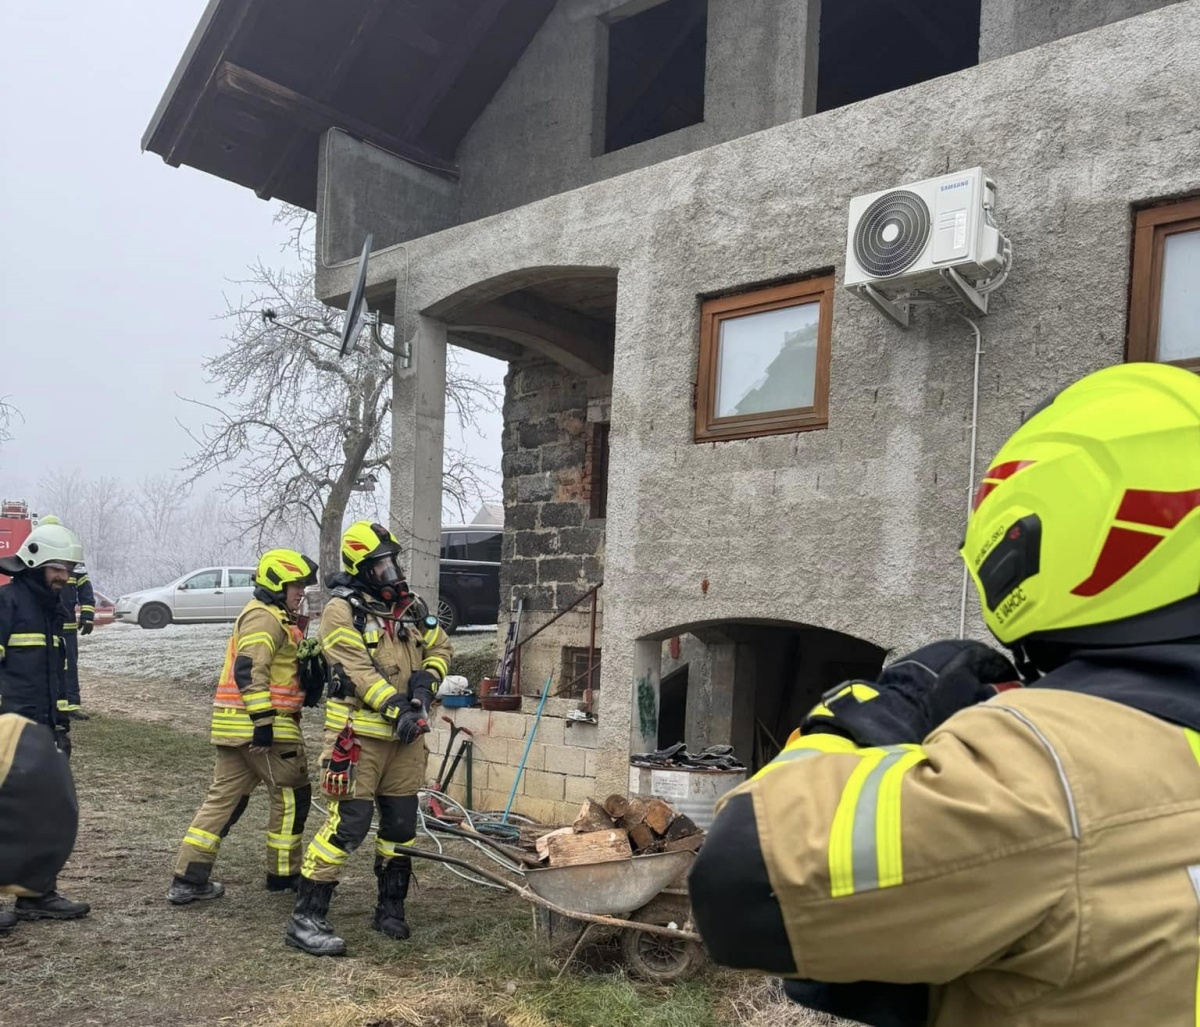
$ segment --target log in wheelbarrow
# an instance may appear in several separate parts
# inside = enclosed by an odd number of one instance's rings
[[[578,925],[567,936],[574,941],[560,974],[565,970],[593,931],[601,928],[619,931],[623,962],[634,976],[657,983],[669,983],[687,978],[703,964],[705,958],[699,935],[691,929],[691,914],[685,890],[670,887],[689,868],[695,853],[684,851],[634,856],[622,860],[524,870],[519,884],[463,859],[412,847],[407,854],[457,866],[501,886],[549,914],[541,918],[540,926],[561,938],[563,920]]]

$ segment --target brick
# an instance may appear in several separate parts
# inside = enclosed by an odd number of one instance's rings
[[[506,491],[511,483],[515,483],[514,499],[519,503],[529,503],[548,502],[554,500],[558,492],[559,485],[554,474],[548,473],[539,473],[504,479]]]
[[[580,804],[593,795],[594,790],[594,779],[586,777],[573,777],[567,776],[565,783],[565,790],[564,797],[567,802]]]
[[[599,754],[598,750],[588,750],[585,754],[585,773],[588,778],[595,779],[599,771]]]
[[[543,528],[558,527],[576,527],[582,525],[584,520],[584,509],[579,503],[548,503],[541,507],[540,522]]]
[[[545,747],[544,758],[545,771],[575,776],[583,776],[586,772],[585,750],[574,746],[560,746],[554,745]]]
[[[459,708],[448,714],[457,726],[471,730],[475,735],[487,735],[489,731],[489,711],[476,708]]]
[[[490,725],[487,733],[493,738],[524,739],[530,718],[521,713],[515,712],[491,712],[490,717]]]
[[[565,732],[564,721],[561,719],[544,715],[536,730],[536,742],[545,745],[563,745]]]
[[[528,757],[525,765],[527,770],[546,770],[545,759],[546,745],[535,742],[529,748]],[[517,739],[508,739],[506,763],[515,767],[519,765],[523,757],[527,740]]]
[[[533,529],[537,527],[541,508],[540,504],[527,504],[517,503],[505,509],[505,520],[506,538],[514,532]]]
[[[563,442],[567,440],[568,436],[555,418],[548,418],[536,421],[527,421],[517,425],[518,441],[522,450],[536,450],[544,446]]]
[[[571,722],[565,734],[565,739],[568,746],[591,749],[597,748],[599,744],[598,725]]]
[[[563,802],[525,796],[518,798],[514,805],[514,810],[542,824],[555,826],[570,822],[569,806]],[[503,802],[499,807],[503,810]]]
[[[563,554],[576,554],[584,556],[593,556],[599,552],[604,545],[605,537],[604,528],[596,526],[565,528],[559,532],[559,548]]]
[[[488,764],[487,786],[488,790],[502,793],[507,797],[511,791],[517,772],[517,767],[495,764]],[[523,794],[528,781],[528,777],[523,777],[516,794]]]
[[[507,477],[513,477],[536,473],[544,469],[550,470],[555,468],[542,468],[541,463],[541,450],[518,449],[503,455],[501,463],[502,474]]]
[[[547,473],[569,469],[581,469],[584,461],[584,455],[583,448],[577,441],[555,443],[543,446],[537,451],[540,455],[540,465],[537,469]],[[527,470],[523,473],[532,473]]]
[[[524,531],[516,534],[516,557],[535,559],[557,553],[560,547],[560,534],[556,529],[547,531]]]
[[[525,598],[525,613],[548,612],[555,610],[556,596],[554,585],[538,585],[515,590],[513,594],[514,609],[517,596]]]
[[[475,764],[486,763],[504,764],[508,762],[508,739],[476,734],[473,739],[473,759]],[[461,741],[456,738],[455,747],[456,752]]]
[[[557,802],[564,801],[565,778],[563,775],[539,771],[527,771],[522,779],[523,789],[523,794],[535,799],[545,799]]]
[[[544,584],[563,582],[568,583],[576,582],[581,576],[583,560],[576,557],[548,557],[541,560],[539,564],[539,583]]]
[[[506,585],[510,587],[515,586],[536,585],[538,572],[537,561],[533,559],[512,558],[503,569],[503,578]],[[518,547],[520,544],[520,536],[518,536]]]

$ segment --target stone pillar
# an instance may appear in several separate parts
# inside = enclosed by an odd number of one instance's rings
[[[446,375],[446,326],[439,320],[418,316],[416,331],[411,340],[412,366],[404,369],[398,359],[395,372],[392,417],[391,516],[393,529],[408,544],[404,564],[410,586],[436,610],[439,572]],[[404,298],[398,295],[397,309],[402,311]]]
[[[660,694],[662,641],[636,641],[634,647],[634,670],[630,738],[631,752],[649,752],[657,749],[658,722]]]

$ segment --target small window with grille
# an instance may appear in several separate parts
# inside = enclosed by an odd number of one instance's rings
[[[563,697],[582,697],[588,688],[589,672],[589,652],[591,655],[591,688],[594,693],[600,687],[600,672],[601,652],[599,648],[590,651],[587,647],[564,647],[562,651],[563,657],[562,662],[561,689],[558,694]]]

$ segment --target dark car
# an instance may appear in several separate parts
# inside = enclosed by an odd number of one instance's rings
[[[469,525],[443,528],[441,538],[438,617],[447,633],[453,633],[458,626],[466,624],[495,624],[499,615],[499,576],[503,528],[498,526]]]

